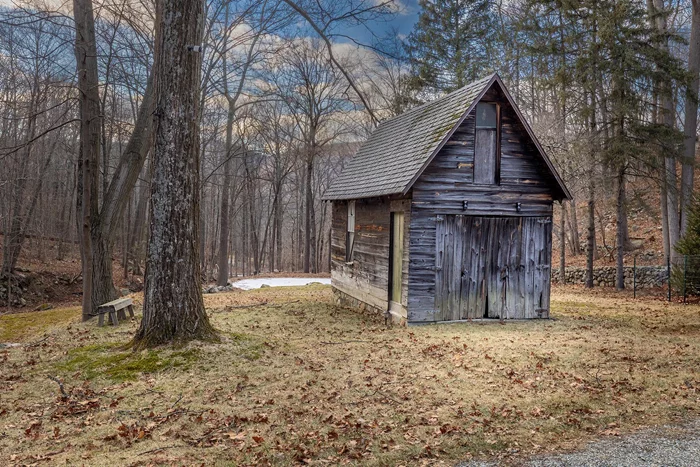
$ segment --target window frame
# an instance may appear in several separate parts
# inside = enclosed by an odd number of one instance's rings
[[[499,102],[491,101],[479,101],[475,107],[474,130],[474,145],[473,164],[472,183],[475,185],[486,186],[501,185],[501,136],[502,138],[501,106]],[[477,161],[476,152],[476,135],[479,130],[494,130],[496,133],[496,143],[495,156],[494,179],[493,183],[488,183],[476,182],[476,176],[475,178]],[[489,126],[477,126],[479,104],[494,105],[496,109],[496,122],[495,127]]]
[[[346,240],[345,263],[353,263],[354,259],[355,226],[356,220],[356,204],[355,200],[350,200],[347,204]]]

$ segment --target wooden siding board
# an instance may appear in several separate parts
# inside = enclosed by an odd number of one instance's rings
[[[392,201],[385,199],[360,200],[356,201],[355,236],[353,262],[348,265],[345,260],[345,251],[347,220],[347,201],[334,201],[332,210],[331,255],[332,284],[343,292],[380,309],[388,309],[389,265],[390,259],[391,211],[404,211],[404,242],[402,266],[402,290],[401,305],[406,307],[408,302],[409,273],[410,209],[410,200],[405,199]]]
[[[431,317],[428,313],[423,317],[425,321],[453,321],[463,319],[491,318],[510,319],[547,317],[549,304],[549,285],[548,274],[551,257],[551,219],[547,217],[530,218],[449,215],[436,217],[435,238],[434,307],[437,312]],[[415,321],[415,309],[410,316]]]
[[[343,292],[363,301],[371,301],[373,306],[388,307],[390,214],[388,202],[384,201],[356,201],[354,251],[352,264],[345,264],[345,249],[347,222],[347,202],[334,202],[331,238],[332,266],[332,283],[339,286]]]
[[[551,188],[556,182],[549,173],[524,127],[518,120],[516,113],[500,90],[494,87],[483,96],[482,101],[498,102],[501,106],[500,169],[500,184],[474,185],[475,111],[471,112],[413,185],[410,223],[408,301],[409,322],[428,322],[448,317],[446,290],[436,291],[436,216],[502,216],[523,217],[508,224],[514,229],[520,229],[516,238],[497,238],[489,241],[502,244],[502,252],[489,274],[503,282],[500,290],[508,289],[514,296],[502,295],[502,291],[489,303],[490,307],[514,317],[535,317],[535,274],[546,282],[544,270],[537,274],[536,266],[525,259],[534,253],[533,224],[527,222],[528,218],[552,216],[553,197]],[[483,299],[483,283],[473,271],[485,269],[486,246],[481,246],[483,236],[489,239],[490,225],[481,223],[467,223],[462,225],[463,232],[468,227],[478,245],[459,251],[466,272],[460,279],[461,294],[458,319],[483,317],[485,306]],[[548,301],[548,286],[542,286],[542,297]],[[501,261],[507,261],[508,265],[502,268]]]

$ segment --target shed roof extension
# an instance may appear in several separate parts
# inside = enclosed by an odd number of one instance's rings
[[[559,175],[539,143],[497,74],[473,82],[441,98],[412,109],[400,115],[382,122],[343,169],[324,194],[323,200],[341,200],[365,198],[407,193],[415,181],[485,93],[494,83],[498,83],[535,144],[558,186],[553,188],[559,199],[570,199],[570,195]]]

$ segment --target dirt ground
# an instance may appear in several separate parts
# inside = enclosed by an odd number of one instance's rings
[[[0,316],[0,400],[0,465],[135,465],[360,465],[451,465],[466,459],[498,459],[503,463],[517,463],[527,456],[574,449],[593,439],[611,438],[646,427],[695,419],[700,409],[700,307],[598,291],[592,294],[576,287],[554,288],[551,320],[510,323],[471,323],[400,328],[386,326],[383,321],[333,305],[330,287],[314,285],[206,295],[205,299],[214,325],[219,329],[224,342],[133,353],[122,349],[137,328],[137,321],[99,329],[94,322],[80,323],[78,307]]]

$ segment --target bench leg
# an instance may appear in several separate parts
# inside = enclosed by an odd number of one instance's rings
[[[114,326],[118,325],[118,321],[117,312],[113,310],[109,312],[110,318],[111,321]]]
[[[98,326],[102,327],[104,324],[104,313],[100,313],[98,316]]]
[[[135,318],[134,317],[133,305],[131,305],[128,307],[128,311],[131,318]]]
[[[124,321],[126,320],[126,314],[124,309],[119,309],[117,313],[118,319]]]

